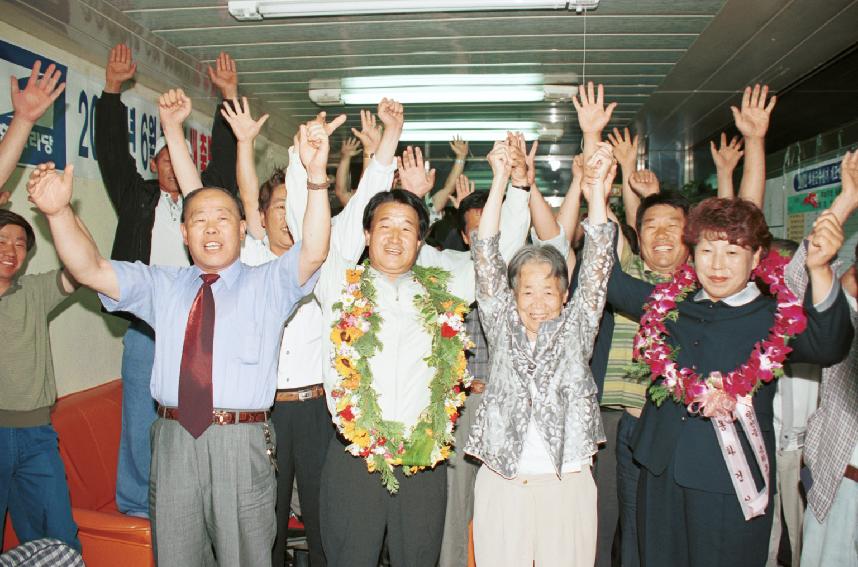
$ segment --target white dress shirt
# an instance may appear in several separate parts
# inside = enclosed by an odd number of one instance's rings
[[[286,322],[279,352],[277,371],[277,389],[290,389],[301,388],[322,383],[322,337],[320,331],[323,325],[322,312],[318,303],[313,296],[308,296],[297,304],[294,312]],[[262,240],[258,240],[248,233],[241,247],[241,263],[252,266],[264,264],[278,257],[269,248],[267,236]]]
[[[180,195],[174,204],[171,195],[161,190],[158,204],[155,211],[155,218],[152,230],[149,265],[156,265],[182,267],[190,266],[190,262],[180,229],[183,204],[183,199]]]
[[[409,272],[392,281],[370,267],[370,273],[377,291],[376,308],[383,321],[378,337],[383,346],[369,362],[373,375],[373,386],[378,394],[378,402],[384,419],[400,421],[408,428],[414,425],[430,399],[429,385],[435,371],[423,359],[430,354],[432,339],[423,327],[420,315],[413,303],[414,296],[424,291]],[[347,269],[354,268],[365,247],[365,240],[362,223],[364,208],[375,194],[388,190],[391,185],[395,164],[384,166],[373,159],[363,174],[357,189],[342,212],[334,218],[329,255],[323,266],[315,292],[322,309],[322,331],[324,359],[323,376],[331,415],[336,416],[336,404],[330,393],[341,378],[331,363],[332,344],[328,337],[335,317],[332,307],[341,297]],[[418,265],[444,268],[451,273],[447,290],[470,304],[475,300],[475,275],[470,253],[450,250],[440,251],[424,245],[417,258]],[[530,223],[527,191],[511,188],[504,203],[501,220],[501,249],[508,260],[523,243]],[[300,234],[300,223],[307,203],[306,176],[294,151],[290,147],[290,165],[287,171],[287,221],[293,234]]]

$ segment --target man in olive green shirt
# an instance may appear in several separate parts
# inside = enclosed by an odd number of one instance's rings
[[[58,451],[57,435],[50,422],[50,410],[56,399],[56,389],[51,352],[48,322],[48,314],[77,287],[65,271],[57,270],[42,274],[17,276],[35,242],[34,230],[22,216],[0,208],[0,341],[4,360],[0,367],[0,546],[2,546],[3,523],[8,509],[18,539],[22,542],[48,537],[55,538],[79,550],[76,525],[72,516],[64,466]]]

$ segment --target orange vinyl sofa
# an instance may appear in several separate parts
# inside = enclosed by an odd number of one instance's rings
[[[58,400],[52,413],[52,422],[58,434],[60,455],[65,465],[74,518],[78,525],[83,558],[88,567],[154,567],[149,520],[121,514],[116,508],[115,497],[117,462],[121,423],[121,380],[115,381],[66,396]],[[18,545],[13,526],[7,515],[3,551]]]

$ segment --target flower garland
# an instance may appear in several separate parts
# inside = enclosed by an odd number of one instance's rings
[[[394,475],[394,467],[401,466],[407,476],[449,458],[454,438],[452,432],[471,381],[467,368],[464,350],[473,346],[465,331],[464,317],[470,308],[465,302],[449,293],[446,286],[450,274],[445,269],[416,267],[412,270],[414,279],[426,291],[413,299],[426,330],[432,337],[432,351],[424,361],[436,371],[429,385],[430,404],[422,411],[416,424],[407,432],[403,423],[382,418],[369,361],[383,347],[377,335],[383,321],[375,308],[376,290],[365,264],[346,271],[346,282],[341,299],[332,308],[340,314],[332,327],[330,336],[333,343],[331,361],[340,378],[330,395],[336,400],[335,422],[340,432],[350,443],[345,450],[365,460],[369,472],[380,472],[384,486],[392,493],[397,493],[399,483]]]
[[[753,394],[761,384],[770,382],[783,374],[783,363],[792,349],[787,344],[790,339],[804,331],[807,321],[801,302],[787,287],[784,280],[784,269],[789,260],[777,253],[769,253],[754,271],[754,275],[769,287],[770,292],[776,296],[777,306],[773,324],[766,339],[756,343],[748,360],[730,373],[711,372],[705,379],[691,368],[680,368],[676,361],[676,351],[664,340],[668,333],[664,320],[676,321],[679,315],[677,304],[697,287],[698,279],[692,267],[686,263],[678,269],[671,282],[657,284],[645,305],[640,327],[633,344],[633,353],[637,374],[641,376],[649,375],[653,383],[649,389],[651,398],[657,406],[670,396],[675,402],[687,405],[689,412],[702,414],[706,417],[732,416],[738,398]]]

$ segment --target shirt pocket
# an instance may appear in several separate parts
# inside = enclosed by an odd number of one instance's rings
[[[241,338],[239,341],[238,358],[240,363],[245,364],[258,364],[260,360],[262,341],[256,325],[253,325]]]

